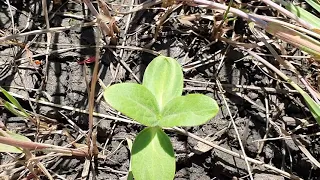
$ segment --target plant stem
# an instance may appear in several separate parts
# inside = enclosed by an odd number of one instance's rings
[[[23,141],[17,140],[10,137],[8,137],[0,136],[0,143],[1,143],[17,147],[24,149],[33,150],[44,150],[54,152],[62,153],[66,155],[71,155],[85,157],[88,155],[86,151],[77,149],[65,148],[48,144],[44,144],[40,143]]]

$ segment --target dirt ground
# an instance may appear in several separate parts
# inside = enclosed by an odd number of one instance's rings
[[[0,106],[0,119],[8,129],[28,137],[33,141],[61,146],[66,146],[76,139],[78,144],[86,144],[85,134],[88,129],[88,114],[75,109],[88,110],[88,88],[95,63],[84,64],[80,62],[96,56],[96,46],[99,45],[99,77],[105,85],[123,82],[142,80],[143,72],[150,61],[159,53],[176,59],[183,66],[185,82],[184,93],[200,93],[214,98],[220,106],[220,113],[207,123],[198,127],[183,128],[188,132],[238,154],[243,154],[238,135],[244,148],[246,155],[257,161],[249,163],[254,179],[263,180],[280,180],[289,178],[283,174],[269,168],[270,166],[291,174],[293,179],[297,177],[313,180],[320,178],[320,171],[301,149],[302,145],[316,160],[320,160],[320,150],[319,135],[309,135],[319,132],[319,128],[300,95],[288,85],[263,66],[252,59],[246,52],[219,38],[215,38],[214,33],[223,17],[223,12],[183,4],[176,6],[172,13],[168,14],[159,31],[157,29],[157,22],[167,12],[158,2],[149,8],[126,14],[117,13],[130,11],[132,2],[136,5],[143,1],[116,0],[107,2],[120,30],[115,44],[107,43],[108,39],[98,35],[102,31],[96,26],[80,27],[79,24],[92,22],[95,18],[84,5],[76,0],[48,2],[48,12],[51,31],[50,45],[47,50],[48,33],[27,34],[29,32],[47,28],[40,0],[35,1],[11,0],[0,2],[0,30],[3,37],[15,34],[23,35],[0,43],[0,86],[17,95],[17,99],[26,110],[41,115],[41,119],[53,129],[49,130],[40,129],[33,123],[23,118],[15,116]],[[125,179],[129,169],[130,152],[128,148],[127,139],[134,140],[135,135],[144,128],[139,125],[108,118],[110,116],[127,119],[108,106],[101,97],[103,90],[97,83],[94,111],[108,116],[94,116],[94,127],[97,132],[97,144],[99,152],[104,157],[96,160],[86,177],[81,177],[84,171],[85,158],[72,156],[55,156],[43,157],[40,161],[55,179]],[[249,179],[247,166],[244,160],[224,151],[209,146],[190,136],[172,131],[166,131],[170,136],[176,155],[176,180]],[[30,172],[23,162],[23,157],[16,154],[0,153],[0,179],[32,179]],[[234,38],[241,42],[256,44],[257,41],[249,30],[247,22],[242,18],[230,15],[233,19],[222,25],[223,38]],[[317,90],[317,80],[318,64],[298,57],[294,61],[296,66]],[[257,9],[256,14],[276,16],[276,12],[258,1],[241,1],[250,10]],[[298,83],[298,79],[289,71],[280,66],[272,56],[263,56]],[[303,53],[287,44],[286,51],[297,56]],[[182,19],[182,15],[196,15],[202,16],[189,21]],[[264,54],[271,54],[264,46],[253,49]],[[40,179],[48,179],[38,169]],[[67,27],[60,33],[55,27]],[[44,152],[36,152],[35,156],[44,156]],[[232,121],[234,121],[238,132],[235,131]],[[284,133],[292,133],[284,138]],[[153,38],[158,31],[158,38]]]

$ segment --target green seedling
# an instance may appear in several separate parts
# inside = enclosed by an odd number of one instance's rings
[[[20,104],[17,99],[16,99],[11,95],[6,90],[1,87],[0,88],[0,92],[3,93],[10,102],[4,100],[0,98],[0,104],[3,104],[4,107],[12,113],[16,115],[16,116],[23,117],[28,117],[28,113],[25,110]]]
[[[278,0],[280,4],[281,4],[288,10],[292,13],[296,15],[298,17],[302,19],[310,24],[315,28],[320,28],[320,19],[316,16],[304,9],[298,6],[297,6],[290,2],[287,2],[283,0]],[[313,2],[313,5],[317,4],[316,3],[312,1],[308,1],[309,4]]]
[[[177,61],[169,57],[162,56],[158,56],[149,64],[144,74],[142,85],[134,83],[122,83],[113,85],[105,89],[104,96],[107,103],[120,112],[147,127],[139,133],[133,143],[131,151],[131,168],[133,175],[136,180],[169,180],[174,178],[175,170],[175,160],[174,151],[168,135],[164,132],[162,128],[167,128],[177,126],[197,126],[205,123],[215,116],[218,112],[219,108],[215,100],[207,96],[199,94],[189,94],[182,97],[183,85],[183,75],[181,66]]]
[[[1,86],[0,88],[0,92],[3,93],[10,102],[7,101],[0,98],[0,105],[2,105],[8,110],[15,115],[21,117],[28,117],[28,114],[20,104],[17,99],[16,99],[8,92],[4,89]],[[8,131],[2,131],[1,129],[0,134],[0,136],[8,136],[16,140],[19,140],[27,142],[31,142],[31,140],[24,136]],[[8,145],[6,144],[0,143],[0,152],[20,153],[22,153],[23,152],[21,148],[13,146]]]

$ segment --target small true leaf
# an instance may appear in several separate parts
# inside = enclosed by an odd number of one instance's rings
[[[162,113],[162,118],[159,122],[158,125],[162,127],[185,126],[195,126],[200,125],[205,123],[212,118],[217,114],[219,109],[218,105],[215,100],[207,96],[199,94],[188,94],[190,95],[178,97],[169,102],[165,107]]]
[[[153,93],[156,98],[159,105],[160,111],[164,107],[166,103],[167,103],[174,98],[182,95],[183,85],[183,75],[181,67],[179,63],[175,60],[169,57],[161,56],[157,56],[148,66],[144,74],[143,81],[143,85],[149,89]]]
[[[136,180],[171,180],[174,178],[175,170],[175,162],[174,151],[172,145],[168,136],[163,132],[161,128],[157,127],[149,127],[146,128],[138,134],[133,144],[132,150],[131,163],[133,175]]]
[[[22,153],[23,152],[21,148],[0,143],[0,152],[18,153]],[[10,135],[10,137],[16,140],[24,141],[29,142],[31,142],[31,140],[24,136],[8,131],[5,132],[9,135]]]
[[[148,126],[152,126],[157,123],[157,118],[159,114],[159,110],[156,99],[150,91],[145,87],[141,85],[133,83],[122,83],[120,84],[116,84],[109,87],[105,90],[104,95],[105,100],[109,104],[114,108],[127,116],[144,125]]]

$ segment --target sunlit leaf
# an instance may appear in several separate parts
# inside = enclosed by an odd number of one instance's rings
[[[112,107],[131,118],[147,126],[152,126],[146,128],[138,134],[131,147],[131,141],[127,140],[128,145],[131,150],[131,157],[129,173],[125,178],[132,180],[132,173],[135,180],[169,180],[174,178],[175,170],[175,160],[173,148],[169,138],[163,131],[161,127],[184,126],[193,126],[203,124],[212,118],[218,111],[218,104],[210,97],[198,94],[194,94],[181,97],[183,88],[183,75],[181,67],[174,59],[168,57],[160,56],[152,61],[147,68],[144,77],[142,85],[130,83],[117,84],[105,89],[104,98]]]
[[[319,14],[320,12],[320,4],[317,2],[313,0],[305,0],[308,4],[318,11]]]
[[[293,86],[303,97],[311,113],[316,120],[319,125],[320,125],[320,105],[315,102],[307,93],[298,86],[294,84],[293,85]],[[290,81],[289,81],[290,84],[294,83]]]
[[[307,22],[313,26],[317,28],[320,28],[320,19],[316,16],[304,9],[300,7],[295,5],[292,3],[284,1],[278,1],[285,6],[285,8],[298,17],[302,19]]]
[[[12,146],[5,144],[0,143],[0,152],[16,153],[21,153],[23,152],[22,149]]]
[[[116,84],[109,87],[105,90],[104,95],[105,100],[109,104],[114,108],[127,116],[144,125],[149,126],[154,126],[157,122],[158,117],[159,113],[159,109],[155,98],[151,92],[145,87],[141,85],[133,83],[122,83],[120,84]]]
[[[133,175],[136,180],[171,180],[174,178],[175,170],[175,162],[174,151],[170,140],[167,135],[163,132],[161,128],[157,127],[149,127],[146,128],[138,134],[133,144],[132,151],[131,162]]]
[[[215,100],[207,96],[199,94],[188,94],[190,95],[178,97],[169,102],[165,107],[161,115],[162,117],[158,125],[162,127],[185,126],[195,126],[203,124],[207,122],[217,114],[219,109],[218,105]]]
[[[183,75],[181,67],[179,63],[175,60],[169,57],[161,56],[157,56],[148,66],[144,74],[143,81],[143,85],[149,89],[153,93],[156,98],[159,105],[160,111],[164,107],[166,103],[167,103],[174,98],[182,95],[183,85]]]
[[[28,115],[24,108],[23,108],[17,100],[16,98],[15,98],[4,89],[1,87],[0,86],[0,91],[5,95],[12,104],[24,114],[26,115],[23,117],[27,117]]]
[[[12,104],[4,100],[0,99],[1,102],[5,108],[15,115],[19,117],[26,117],[28,116],[24,113],[16,109],[16,108],[17,107]]]

